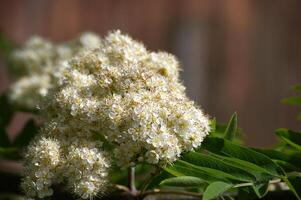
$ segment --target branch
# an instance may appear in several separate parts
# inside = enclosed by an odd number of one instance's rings
[[[138,195],[137,194],[137,190],[135,184],[135,167],[129,167],[128,170],[128,186],[130,193],[134,196]]]
[[[202,195],[198,193],[193,192],[181,191],[177,190],[161,189],[153,189],[155,190],[151,190],[145,191],[146,192],[140,194],[139,196],[142,200],[143,198],[144,197],[148,195],[155,194],[175,194],[188,196],[197,197],[201,197]]]
[[[156,189],[152,190],[148,190],[144,192],[139,193],[139,196],[142,200],[145,196],[149,195],[154,194],[175,194],[188,196],[197,197],[201,197],[202,195],[198,193],[192,192],[182,191],[166,189]],[[249,183],[244,183],[238,184],[232,187],[234,188],[245,187],[254,185],[251,183],[247,182]],[[277,179],[269,181],[269,184],[273,184],[281,182],[281,179]]]
[[[117,184],[113,185],[117,188],[116,189],[129,193],[130,193],[130,191],[128,187],[121,185]]]
[[[238,184],[232,187],[235,188],[244,187],[251,186],[254,184],[252,183],[251,183],[247,182],[249,183],[244,183]],[[273,184],[281,182],[281,179],[277,179],[269,181],[269,184]]]
[[[0,171],[2,172],[9,173],[17,175],[20,175],[22,173],[23,169],[22,163],[20,162],[10,160],[6,160],[0,159]]]

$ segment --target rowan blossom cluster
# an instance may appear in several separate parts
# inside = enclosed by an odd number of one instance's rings
[[[59,44],[55,44],[38,36],[33,36],[25,43],[24,47],[16,50],[12,53],[11,60],[14,66],[17,68],[19,76],[11,87],[10,98],[12,102],[21,107],[28,109],[35,109],[39,103],[40,100],[45,97],[50,89],[56,86],[57,81],[60,77],[61,72],[66,62],[73,56],[82,51],[99,46],[100,42],[100,38],[95,34],[87,32],[70,41]]]
[[[166,165],[178,159],[182,152],[189,151],[200,146],[203,140],[210,131],[208,118],[194,102],[189,100],[185,93],[185,88],[179,79],[179,63],[174,56],[165,52],[152,52],[147,50],[144,45],[119,31],[115,31],[108,34],[104,39],[100,39],[97,48],[84,50],[79,52],[67,62],[61,62],[62,68],[55,84],[47,92],[41,107],[45,124],[40,134],[32,142],[29,146],[25,158],[25,172],[22,186],[29,196],[42,198],[53,194],[50,186],[54,183],[67,183],[68,188],[82,198],[86,199],[104,193],[108,183],[108,173],[110,165],[112,159],[121,167],[128,167],[140,162],[158,165]],[[108,157],[108,152],[104,151],[99,140],[94,138],[100,134],[105,140],[113,146],[112,154]]]
[[[84,132],[95,132],[104,136],[114,147],[114,154],[118,164],[125,167],[141,162],[164,165],[175,161],[183,151],[189,151],[199,146],[209,131],[209,122],[207,117],[185,94],[185,89],[179,79],[179,63],[173,55],[163,52],[149,52],[142,43],[136,41],[119,31],[115,31],[108,34],[102,41],[98,48],[79,54],[70,60],[58,87],[54,92],[55,98],[51,98],[51,102],[48,108],[53,112],[53,116],[58,116],[75,122],[74,125],[83,127]]]
[[[51,187],[53,184],[62,183],[66,183],[67,187],[70,191],[83,199],[88,199],[103,194],[108,186],[108,173],[110,165],[110,159],[106,152],[102,151],[102,144],[94,140],[91,133],[85,133],[78,129],[77,128],[73,129],[68,126],[65,126],[57,121],[52,121],[43,128],[38,136],[30,144],[25,155],[24,164],[25,168],[24,173],[24,177],[22,181],[21,187],[28,197],[33,197],[44,198],[52,195],[53,191]]]
[[[26,151],[24,164],[25,168],[23,181],[21,186],[28,197],[34,197],[43,198],[52,195],[53,191],[51,187],[54,183],[66,182],[70,191],[82,198],[87,199],[103,193],[107,187],[108,183],[107,175],[110,164],[110,160],[104,151],[101,150],[101,144],[92,139],[91,133],[84,133],[76,127],[72,129],[71,126],[64,126],[64,123],[50,119],[38,137],[33,140]],[[15,66],[18,67],[21,75],[11,87],[10,98],[14,103],[20,106],[31,109],[35,109],[46,96],[51,89],[57,87],[58,81],[61,77],[67,63],[70,58],[80,52],[100,46],[100,39],[97,35],[90,33],[84,33],[77,38],[70,41],[59,44],[55,44],[35,35],[26,42],[24,47],[13,52],[12,59]]]

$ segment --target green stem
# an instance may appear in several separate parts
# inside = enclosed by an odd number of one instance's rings
[[[140,196],[141,199],[146,196],[152,194],[176,194],[189,196],[196,197],[201,197],[201,194],[193,192],[181,191],[176,190],[162,189],[156,189],[152,190],[142,191],[139,196]],[[233,186],[233,188],[246,187],[251,186],[254,184],[251,182],[246,182],[248,183],[243,183]],[[277,179],[269,181],[269,184],[273,184],[281,182],[281,179]]]
[[[237,188],[242,187],[252,186],[254,184],[251,182],[246,182],[248,183],[244,183],[238,184],[233,186],[233,188]],[[272,184],[281,182],[281,179],[277,179],[269,181],[269,184]]]
[[[151,172],[148,178],[143,184],[141,188],[141,193],[143,194],[153,179],[161,172],[160,168],[156,166],[154,167],[156,167],[155,170],[156,171]]]
[[[128,170],[128,186],[131,194],[134,196],[137,194],[137,190],[135,184],[135,167],[129,167]]]
[[[298,200],[301,200],[301,198],[298,193],[290,182],[287,177],[283,176],[282,179],[287,185],[289,188],[294,194]]]
[[[150,190],[146,191],[143,193],[141,193],[140,197],[142,200],[145,196],[153,194],[175,194],[188,196],[197,197],[201,197],[201,194],[193,192],[181,191],[176,190],[160,189],[153,189],[155,190]]]

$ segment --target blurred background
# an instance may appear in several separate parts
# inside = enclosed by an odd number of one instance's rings
[[[261,147],[274,145],[275,139],[273,133],[276,128],[283,127],[289,127],[293,129],[301,129],[301,123],[295,119],[299,108],[280,104],[282,98],[293,95],[291,85],[301,83],[301,0],[226,0],[126,0],[0,0],[0,31],[7,37],[16,44],[21,44],[32,35],[40,35],[54,41],[60,41],[72,38],[84,31],[91,31],[104,36],[109,30],[118,29],[145,43],[150,50],[164,50],[176,55],[181,62],[183,70],[182,75],[189,96],[199,104],[211,117],[216,117],[219,122],[226,122],[234,111],[238,112],[239,124],[245,134],[245,139],[247,144]],[[0,59],[0,92],[7,90],[10,82],[4,60]],[[15,118],[10,131],[13,135],[24,123],[25,116],[21,114]]]

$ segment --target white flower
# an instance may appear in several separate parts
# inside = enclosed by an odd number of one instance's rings
[[[147,159],[146,161],[149,163],[154,164],[158,163],[159,159],[159,155],[153,150],[146,152],[145,156]]]
[[[119,166],[124,167],[132,166],[139,162],[146,162],[151,164],[166,165],[178,159],[182,152],[192,150],[200,146],[203,140],[209,132],[209,120],[199,108],[185,96],[185,88],[179,80],[179,64],[175,57],[167,53],[161,52],[157,53],[148,51],[142,44],[123,34],[119,30],[109,34],[99,42],[99,48],[80,52],[67,63],[62,61],[63,69],[60,74],[60,80],[47,92],[45,103],[42,107],[46,124],[39,137],[29,147],[26,158],[27,169],[34,169],[26,171],[23,186],[30,196],[44,197],[50,195],[51,191],[48,187],[54,182],[66,181],[70,190],[82,198],[91,198],[106,191],[108,171],[110,164],[107,153],[101,150],[99,143],[95,138],[95,134],[100,134],[114,147],[112,154]],[[54,164],[50,168],[42,161],[36,162],[34,155],[38,155],[42,138],[47,138],[56,143],[58,151],[58,162],[50,161]],[[47,177],[47,183],[40,184],[40,178],[35,177],[35,173],[41,171],[46,166],[47,171],[40,177]],[[78,43],[96,43],[91,40],[84,39]],[[41,156],[49,156],[44,151]]]
[[[23,181],[21,185],[22,189],[31,197],[38,196],[39,198],[43,198],[52,195],[53,191],[50,187],[56,176],[57,175],[58,165],[60,161],[60,146],[57,140],[43,137],[38,140],[33,142],[28,149],[28,153],[25,157],[25,166],[24,175]]]
[[[54,44],[49,41],[37,36],[34,36],[28,40],[23,48],[15,50],[11,56],[14,66],[16,66],[21,75],[11,87],[10,100],[19,106],[29,109],[36,109],[42,99],[43,99],[50,89],[56,87],[58,79],[60,78],[67,62],[70,58],[80,52],[98,47],[101,41],[97,35],[90,33],[85,33],[77,38],[68,42],[59,44]]]
[[[67,156],[66,161],[68,167],[65,172],[68,179],[68,183],[73,192],[84,199],[96,196],[99,192],[103,192],[107,187],[108,182],[107,181],[107,176],[108,174],[107,169],[109,166],[109,164],[103,153],[98,148],[94,148],[71,146],[69,155]],[[89,146],[91,146],[92,141],[89,141]]]
[[[50,187],[54,183],[59,183],[66,180],[69,189],[75,194],[84,199],[95,197],[96,195],[104,193],[108,186],[108,169],[110,166],[110,161],[107,154],[101,150],[101,145],[92,139],[92,135],[89,133],[78,132],[78,130],[64,126],[64,123],[52,122],[42,130],[40,134],[29,146],[25,156],[25,164],[24,177],[21,185],[23,190],[28,197],[34,197],[43,198],[52,195],[53,191]]]
[[[86,132],[97,132],[102,135],[115,146],[114,154],[118,164],[123,167],[130,166],[132,162],[136,162],[140,159],[153,164],[166,164],[175,161],[183,151],[188,151],[199,146],[209,131],[209,121],[200,109],[195,106],[193,102],[188,99],[184,93],[185,89],[179,80],[179,64],[175,57],[167,53],[161,52],[157,53],[147,51],[143,45],[126,35],[121,34],[119,30],[108,34],[102,41],[99,48],[83,52],[72,59],[67,66],[60,84],[54,91],[55,97],[48,106],[48,110],[52,111],[54,116],[73,122],[76,127],[80,126]]]

